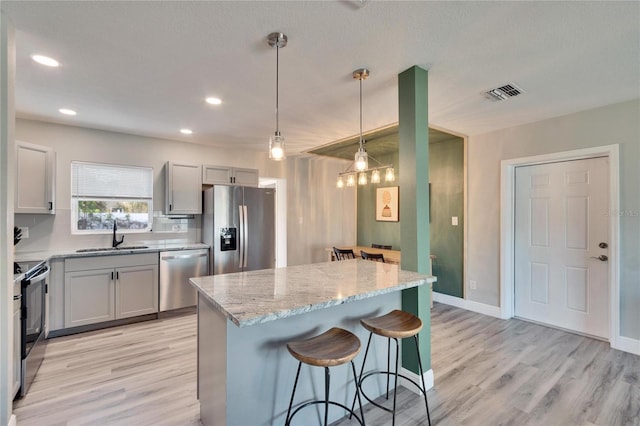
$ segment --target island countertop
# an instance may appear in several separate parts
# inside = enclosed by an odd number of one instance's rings
[[[271,321],[392,292],[414,287],[436,281],[436,277],[402,270],[397,265],[356,259],[352,260],[301,265],[282,268],[235,273],[194,278],[190,279],[191,284],[195,286],[200,294],[209,301],[231,321],[240,327],[244,327]]]

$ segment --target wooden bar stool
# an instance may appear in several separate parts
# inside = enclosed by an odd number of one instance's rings
[[[302,409],[313,404],[325,404],[324,426],[327,425],[329,405],[335,405],[343,408],[356,418],[360,424],[364,426],[364,418],[358,386],[358,379],[353,359],[358,353],[360,349],[360,341],[357,336],[346,330],[335,327],[317,336],[303,341],[287,343],[287,347],[292,356],[297,359],[299,363],[286,419],[285,426],[289,426],[293,417]],[[301,367],[303,362],[312,366],[325,367],[325,399],[312,401],[302,404],[291,414],[293,402]],[[329,367],[341,365],[350,361],[354,378],[356,394],[354,398],[354,405],[351,410],[343,404],[329,400],[330,376]],[[356,397],[360,406],[360,418],[354,411]]]
[[[423,393],[427,414],[428,424],[431,425],[430,416],[426,392],[426,386],[424,380],[424,376],[418,342],[418,334],[422,328],[422,321],[415,315],[399,310],[395,310],[387,314],[379,317],[360,320],[363,327],[371,332],[368,341],[359,377],[357,384],[363,396],[374,405],[388,412],[392,413],[392,425],[395,425],[396,399],[398,381],[398,377],[402,377],[417,387]],[[382,374],[387,376],[387,382],[386,399],[389,399],[389,379],[391,375],[395,376],[393,399],[393,409],[386,408],[378,404],[368,397],[362,389],[362,384],[365,379],[377,374]],[[398,373],[399,359],[399,339],[407,338],[413,337],[415,342],[418,359],[419,370],[422,383],[422,387],[409,377]],[[388,338],[388,348],[387,371],[376,370],[363,374],[370,345],[373,334]],[[396,344],[396,357],[395,372],[390,372],[390,344],[392,338]],[[352,407],[352,411],[355,404],[355,398]]]

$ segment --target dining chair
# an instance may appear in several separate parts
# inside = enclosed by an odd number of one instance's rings
[[[373,248],[384,249],[391,250],[392,248],[392,246],[390,245],[385,245],[372,243],[371,246]]]
[[[336,260],[341,261],[339,260],[355,259],[355,254],[353,250],[351,249],[341,249],[334,247],[333,248],[333,249]]]
[[[362,251],[361,250],[361,255],[363,259],[368,260],[376,261],[385,263],[384,256],[382,253],[369,253]]]

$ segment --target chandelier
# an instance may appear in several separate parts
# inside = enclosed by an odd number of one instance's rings
[[[365,67],[352,72],[353,78],[359,80],[360,86],[360,129],[358,150],[355,154],[354,161],[346,171],[338,174],[337,187],[342,189],[345,185],[349,187],[355,186],[356,179],[359,185],[366,185],[368,182],[368,173],[371,172],[371,183],[380,183],[381,179],[380,172],[385,169],[385,182],[391,182],[395,180],[395,173],[392,165],[382,165],[374,158],[368,155],[364,146],[365,142],[363,135],[362,124],[362,81],[366,79],[370,73]],[[369,158],[380,165],[369,168]]]

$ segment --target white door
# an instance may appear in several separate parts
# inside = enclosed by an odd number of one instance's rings
[[[608,157],[517,167],[515,193],[515,316],[603,338],[609,338],[609,322],[608,243]]]

